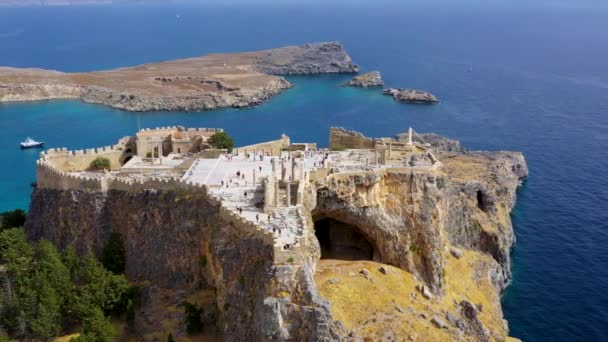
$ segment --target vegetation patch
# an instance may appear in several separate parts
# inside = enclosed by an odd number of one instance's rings
[[[225,132],[217,132],[209,139],[209,143],[215,148],[218,149],[225,149],[229,151],[227,152],[231,152],[234,147],[234,142],[232,138]]]
[[[25,211],[21,209],[17,209],[10,211],[0,213],[0,230],[16,227],[21,227],[25,224],[26,216],[27,215]]]
[[[59,252],[49,241],[43,240],[31,245],[27,241],[25,232],[20,227],[0,231],[0,278],[3,284],[10,286],[11,291],[0,291],[0,330],[12,340],[49,340],[55,337],[80,330],[80,335],[73,341],[97,341],[102,342],[114,340],[114,331],[109,317],[123,315],[129,288],[126,277],[109,272],[91,253],[81,256],[71,247],[64,252]]]
[[[188,334],[194,334],[199,333],[203,331],[203,324],[202,320],[203,308],[198,307],[194,304],[187,302],[183,303],[184,308],[186,329]]]
[[[116,274],[120,274],[124,273],[125,267],[125,252],[124,248],[121,234],[117,232],[113,232],[104,246],[101,257],[101,261],[105,268],[111,271]]]
[[[346,147],[340,144],[334,144],[331,146],[331,150],[334,151],[345,151],[346,149]]]
[[[104,157],[96,157],[91,163],[91,165],[90,165],[92,169],[101,170],[106,169],[110,169],[111,164],[109,159]]]

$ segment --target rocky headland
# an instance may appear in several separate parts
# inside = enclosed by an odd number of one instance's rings
[[[89,250],[99,253],[112,232],[118,232],[124,239],[127,278],[142,289],[132,332],[142,341],[165,340],[169,332],[179,340],[186,337],[182,304],[185,300],[203,309],[202,323],[221,340],[236,341],[395,341],[509,341],[499,297],[511,277],[509,252],[515,240],[509,214],[515,204],[517,187],[529,173],[522,153],[467,151],[456,141],[432,134],[403,133],[391,138],[372,138],[341,128],[330,129],[330,150],[317,150],[315,144],[294,144],[285,135],[279,140],[236,149],[234,158],[205,159],[194,156],[180,164],[182,179],[140,179],[140,170],[130,177],[121,162],[143,153],[133,138],[124,138],[115,146],[88,152],[51,150],[41,155],[38,165],[38,186],[33,192],[26,229],[31,239],[47,238],[59,247],[75,246],[82,254]],[[83,170],[98,153],[109,157],[112,171],[96,174]],[[184,132],[208,135],[216,131],[176,130],[173,134],[182,145]],[[241,170],[260,170],[242,177],[232,175],[236,166]],[[156,131],[142,131],[141,138],[154,135]],[[267,156],[250,160],[248,154]]]
[[[345,83],[344,86],[355,87],[365,87],[363,88],[372,87],[383,86],[384,82],[381,75],[379,71],[372,71],[370,72],[355,76],[353,79]]]
[[[171,110],[188,111],[207,110],[226,107],[245,107],[257,105],[292,86],[282,75],[333,73],[352,73],[358,71],[358,66],[354,64],[342,45],[336,42],[325,42],[285,47],[261,51],[226,54],[214,54],[192,58],[148,64],[111,70],[81,73],[66,73],[48,70],[0,67],[0,102],[60,99],[80,99],[86,102],[101,104],[129,111],[150,111]]]
[[[411,89],[406,89],[391,88],[381,91],[385,95],[392,96],[395,101],[407,103],[424,103],[431,104],[439,102],[438,98],[434,95],[426,91],[417,90]]]

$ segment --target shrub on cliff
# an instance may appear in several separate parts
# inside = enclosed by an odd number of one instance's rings
[[[26,211],[19,209],[14,210],[0,213],[0,230],[5,229],[16,227],[21,227],[24,225],[26,218]]]
[[[125,267],[125,251],[123,245],[122,238],[120,233],[115,232],[110,234],[110,236],[108,240],[104,246],[101,257],[101,261],[105,268],[116,274],[123,274]]]
[[[222,131],[223,132],[218,132],[213,135],[210,139],[209,142],[214,148],[221,149],[227,149],[229,153],[230,152],[231,152],[234,146],[234,142],[232,138],[227,133]]]
[[[100,170],[105,169],[109,169],[110,167],[110,161],[108,158],[100,157],[96,157],[91,163],[91,168]]]
[[[202,332],[203,328],[202,317],[203,309],[198,307],[195,305],[188,302],[183,303],[185,314],[185,321],[188,334],[194,334]]]

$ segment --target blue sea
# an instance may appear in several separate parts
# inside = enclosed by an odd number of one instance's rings
[[[277,2],[242,2],[168,5],[131,5],[0,8],[0,65],[78,71],[105,69],[216,52],[247,51],[309,42],[339,40],[363,70],[381,70],[388,86],[425,89],[439,95],[441,103],[434,106],[402,105],[372,90],[345,88],[338,86],[351,76],[289,77],[296,86],[257,108],[188,113],[175,112],[129,113],[75,101],[59,101],[0,104],[0,211],[28,207],[30,185],[35,179],[34,161],[40,151],[19,149],[17,144],[27,136],[46,141],[47,147],[83,148],[109,144],[137,129],[139,120],[143,127],[177,125],[226,128],[240,145],[275,138],[284,132],[297,141],[316,141],[327,145],[329,126],[343,126],[373,136],[389,136],[411,127],[420,132],[433,132],[457,139],[470,149],[523,151],[530,166],[530,177],[520,190],[513,218],[518,243],[513,250],[513,282],[503,297],[504,312],[513,336],[529,341],[608,341],[608,4],[604,1],[366,1],[320,1],[306,4],[294,0]]]

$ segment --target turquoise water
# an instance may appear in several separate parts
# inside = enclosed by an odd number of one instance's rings
[[[385,1],[371,5],[347,6],[343,3],[304,5],[295,3],[288,5],[127,6],[0,9],[0,65],[40,67],[69,71],[95,70],[221,51],[235,51],[327,40],[340,40],[363,70],[379,69],[384,75],[388,86],[422,88],[437,94],[442,102],[435,106],[400,105],[374,91],[338,87],[350,76],[290,77],[296,86],[261,106],[251,109],[188,113],[129,113],[74,101],[57,101],[0,105],[0,151],[4,167],[0,168],[0,209],[27,208],[37,150],[20,151],[17,144],[28,135],[45,141],[49,147],[83,148],[106,145],[136,130],[139,117],[142,127],[177,125],[227,128],[240,145],[277,137],[284,132],[297,141],[317,141],[326,145],[329,126],[344,126],[372,136],[388,136],[413,126],[417,131],[438,133],[461,140],[470,149],[499,149],[524,151],[532,174],[520,190],[513,218],[518,241],[513,253],[514,280],[502,299],[512,335],[528,341],[608,341],[608,176],[608,65],[608,8],[605,3],[592,1],[551,3],[538,1],[467,3],[412,2],[405,5]]]

